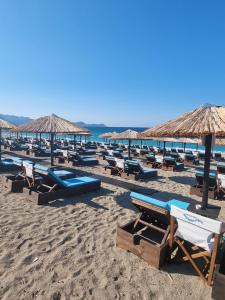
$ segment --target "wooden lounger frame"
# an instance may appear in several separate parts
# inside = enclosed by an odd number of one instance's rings
[[[48,191],[43,191],[36,189],[24,189],[27,194],[31,196],[34,201],[39,205],[47,204],[50,201],[57,200],[55,199],[65,198],[78,195],[84,193],[86,193],[98,190],[101,188],[101,184],[100,180],[95,182],[81,185],[70,188],[59,188],[58,184],[54,184],[53,186],[50,186],[46,184],[42,184],[40,188],[44,188]]]
[[[140,212],[136,219],[130,221],[122,226],[117,225],[117,239],[116,243],[119,248],[129,251],[133,253],[139,257],[145,260],[149,265],[153,266],[158,269],[162,267],[166,260],[169,252],[169,240],[168,238],[170,230],[168,212],[166,209],[155,206],[134,198],[131,199],[133,204],[139,208]],[[153,222],[149,222],[144,216],[147,211],[150,215],[152,212],[152,220],[158,216],[166,220],[164,226],[160,226],[160,221],[159,224]],[[159,234],[161,238],[160,243],[147,236],[143,235],[143,233],[147,228],[154,232]],[[138,243],[134,242],[138,238]]]

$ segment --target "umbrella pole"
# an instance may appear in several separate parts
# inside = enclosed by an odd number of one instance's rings
[[[1,152],[2,138],[2,129],[0,126],[0,162],[1,160]]]
[[[166,153],[166,149],[165,145],[166,147],[166,142],[164,140],[163,145],[163,155],[164,157]]]
[[[184,153],[186,149],[186,143],[184,143]]]
[[[74,135],[74,152],[76,148],[76,135]]]
[[[54,133],[51,133],[51,166],[55,165],[54,164]]]
[[[128,157],[130,160],[130,152],[131,140],[129,138],[128,145]]]
[[[206,209],[208,205],[208,194],[209,180],[210,162],[211,155],[212,139],[212,134],[210,134],[205,136],[205,154],[204,171],[203,188],[202,205],[202,209]]]

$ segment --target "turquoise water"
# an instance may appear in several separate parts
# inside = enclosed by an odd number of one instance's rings
[[[99,135],[103,134],[103,133],[116,131],[117,132],[122,132],[128,129],[137,130],[135,131],[141,132],[145,130],[147,128],[125,127],[90,127],[92,128],[88,128],[91,132],[92,136],[91,137],[87,137],[86,140],[97,141],[101,142],[105,140],[99,138]],[[159,146],[163,147],[163,142],[154,141],[150,140],[144,141],[143,139],[142,144],[142,145],[155,146]],[[203,150],[205,148],[201,145],[191,144],[186,144],[186,150],[187,148]],[[178,147],[183,148],[183,143],[176,143],[166,142],[166,147]],[[215,146],[213,149],[216,151],[225,151],[225,146]],[[69,135],[61,135],[61,139],[62,138],[71,138],[71,136]],[[141,141],[132,141],[132,144],[141,144]],[[50,136],[47,134],[42,134],[42,137],[48,138]],[[80,138],[81,137],[77,136],[76,138],[79,142]],[[127,143],[127,141],[118,141],[120,142]],[[83,136],[82,138],[83,142],[85,139]],[[29,136],[31,136],[32,134],[27,134]],[[24,135],[22,136],[26,136],[26,134],[22,134]],[[60,137],[60,135],[57,135],[57,137]],[[35,137],[36,135],[37,134],[33,134]]]

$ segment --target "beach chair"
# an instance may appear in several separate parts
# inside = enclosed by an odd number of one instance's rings
[[[189,261],[199,276],[209,285],[211,285],[218,251],[222,234],[225,230],[224,224],[222,222],[204,217],[199,215],[182,209],[172,205],[170,213],[170,250],[172,255],[174,252],[174,246],[179,248],[173,260],[179,259],[184,262]],[[183,256],[179,257],[181,251]]]
[[[98,165],[99,162],[98,161],[95,157],[83,156],[80,155],[76,152],[70,152],[69,155],[69,161],[73,162],[72,163],[72,165],[89,166],[93,166]]]
[[[224,197],[225,193],[225,174],[218,174],[217,177],[217,194],[219,200],[220,198],[220,200]]]
[[[194,166],[199,165],[199,160],[192,154],[185,154],[184,161],[184,165],[187,166]]]
[[[218,163],[217,166],[217,173],[220,174],[225,174],[225,164],[223,163]]]
[[[132,192],[130,195],[132,204],[136,207],[139,212],[136,217],[124,225],[117,225],[117,246],[123,249],[131,252],[137,255],[143,259],[149,264],[159,269],[163,266],[167,259],[169,252],[169,237],[170,227],[169,225],[170,221],[169,216],[171,203],[175,203],[185,209],[189,206],[189,203],[176,200],[173,200],[165,202],[138,193]]]
[[[75,177],[75,174],[72,172],[64,170],[53,169],[40,165],[34,165],[34,172],[39,174],[44,175],[40,185],[29,188],[29,195],[32,195],[35,200],[38,204],[45,204],[50,201],[58,199],[72,196],[77,195],[88,192],[94,191],[100,189],[101,185],[101,181],[97,179],[89,177],[83,176],[85,177]],[[67,172],[72,173],[72,176],[68,174]]]
[[[223,161],[223,158],[221,152],[215,152],[214,155],[214,159],[217,161]]]
[[[164,156],[163,160],[162,169],[162,170],[169,171],[180,171],[184,169],[184,164],[180,162],[178,162],[173,158],[168,156]]]
[[[103,167],[104,174],[105,173],[111,175],[117,175],[116,160],[116,158],[111,156],[105,156],[105,159],[107,163],[107,165]]]
[[[15,163],[12,159],[8,158],[2,158],[0,161],[0,172],[3,172],[14,171],[18,170],[22,167],[15,164]]]
[[[153,154],[150,154],[146,155],[146,160],[145,164],[150,167],[153,168],[157,168],[157,164],[155,155]]]
[[[190,194],[200,196],[198,197],[202,197],[203,190],[204,172],[204,171],[200,169],[196,169],[198,170],[195,170],[196,184],[190,187]],[[217,174],[215,171],[211,170],[209,174],[209,182],[208,197],[212,199],[216,199],[217,197]]]
[[[139,161],[135,160],[126,160],[125,163],[124,168],[124,172],[122,173],[121,174],[122,177],[127,179],[138,180],[143,179],[141,180],[157,177],[157,170],[149,168],[145,168],[140,165]]]

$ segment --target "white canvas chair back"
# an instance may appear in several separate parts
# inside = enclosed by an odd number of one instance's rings
[[[124,159],[115,158],[116,164],[116,166],[120,169],[124,169]]]
[[[23,165],[23,166],[25,169],[25,173],[27,177],[32,178],[33,178],[33,174],[34,168],[33,164],[24,162]]]
[[[214,239],[213,238],[213,233],[221,234],[222,230],[222,222],[204,217],[197,214],[186,211],[171,205],[171,210],[170,214],[177,219],[178,227],[175,236],[179,237],[182,239],[200,247],[212,253]]]
[[[161,163],[163,163],[163,157],[159,155],[155,155],[156,162]]]
[[[68,156],[68,150],[62,150],[63,157],[67,158]]]
[[[113,154],[113,150],[108,150],[108,153],[111,157]]]
[[[140,154],[141,149],[136,148],[136,153]]]
[[[186,154],[184,153],[179,153],[180,158],[183,159],[184,159]]]
[[[218,174],[217,177],[219,186],[225,189],[225,174]]]

